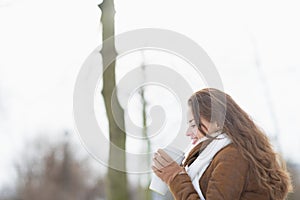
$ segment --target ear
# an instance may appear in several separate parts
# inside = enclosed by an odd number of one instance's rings
[[[221,123],[216,122],[216,128],[218,131],[223,129],[223,127],[219,124]]]
[[[212,122],[213,128],[213,129],[217,130],[221,129],[220,128],[219,124],[216,120],[213,124]]]

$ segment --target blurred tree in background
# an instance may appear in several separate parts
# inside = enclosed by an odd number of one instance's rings
[[[38,139],[28,145],[22,153],[18,162],[16,162],[15,167],[17,176],[15,182],[14,187],[9,194],[3,190],[0,199],[11,199],[34,200],[96,200],[105,199],[104,182],[99,176],[93,173],[90,167],[88,158],[77,158],[73,147],[69,141],[60,142],[53,145],[42,139]]]

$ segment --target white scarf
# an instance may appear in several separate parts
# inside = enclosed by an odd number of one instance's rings
[[[212,134],[212,136],[216,136],[217,135],[216,139],[215,139],[202,151],[194,162],[188,167],[186,167],[186,170],[192,181],[192,183],[199,196],[201,200],[205,200],[199,185],[199,181],[204,172],[211,162],[216,153],[222,149],[224,147],[231,143],[231,141],[229,137],[224,133],[216,132],[218,133]],[[203,137],[198,143],[198,144],[209,138]]]

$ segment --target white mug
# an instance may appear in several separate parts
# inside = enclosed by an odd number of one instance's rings
[[[152,179],[149,188],[152,190],[162,195],[164,195],[167,193],[168,189],[168,185],[164,182],[158,177],[153,173]],[[184,158],[184,152],[174,147],[170,146],[167,147],[163,149],[174,161],[176,161],[180,165]]]

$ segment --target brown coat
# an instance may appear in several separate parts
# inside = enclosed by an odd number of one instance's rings
[[[270,200],[270,198],[267,191],[260,188],[257,183],[256,178],[250,171],[248,162],[243,158],[233,144],[230,144],[218,152],[200,179],[199,182],[201,190],[206,200]],[[178,174],[169,185],[171,192],[176,200],[193,200],[200,199],[192,184],[190,177],[186,174]],[[196,154],[192,159],[195,159]]]

